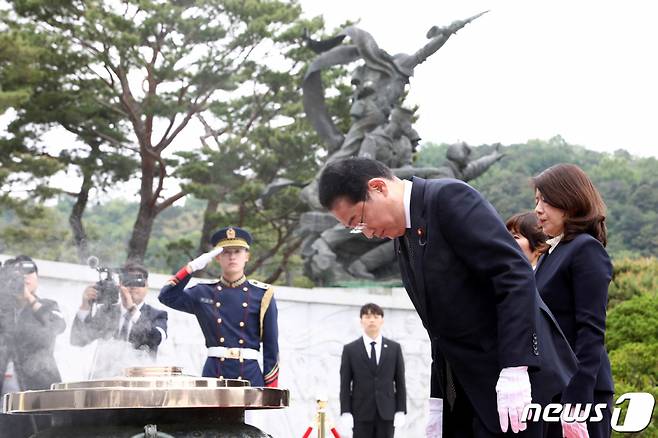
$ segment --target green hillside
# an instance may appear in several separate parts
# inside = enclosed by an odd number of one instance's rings
[[[504,219],[514,214],[534,207],[534,198],[530,178],[556,163],[566,162],[578,165],[589,175],[602,194],[608,208],[607,224],[609,241],[607,250],[614,257],[658,256],[658,160],[654,158],[636,158],[624,151],[618,151],[613,154],[600,153],[566,143],[561,137],[555,137],[547,141],[533,140],[524,144],[512,145],[502,148],[507,155],[480,177],[469,182],[486,196]],[[444,162],[447,145],[426,144],[417,156],[417,164],[435,166]],[[493,150],[491,146],[474,147],[473,156],[478,157]]]

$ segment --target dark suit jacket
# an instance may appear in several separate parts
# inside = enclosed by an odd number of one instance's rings
[[[115,304],[106,310],[102,306],[92,317],[90,313],[83,322],[76,316],[71,331],[71,345],[84,346],[97,339],[119,338],[119,320],[121,316],[120,304]],[[157,354],[157,349],[162,340],[162,333],[156,328],[160,328],[167,333],[167,312],[156,309],[146,303],[142,306],[140,317],[132,327],[128,336],[128,340],[134,348],[150,352],[154,358]]]
[[[42,306],[36,313],[28,306],[18,309],[15,314],[11,308],[11,315],[3,315],[3,319],[0,323],[0,371],[4,377],[9,360],[13,361],[16,374],[21,390],[28,390],[49,389],[52,383],[60,382],[61,378],[54,357],[55,338],[65,330],[66,324],[55,301],[47,299],[39,299]],[[4,380],[0,378],[0,392]]]
[[[551,253],[543,255],[539,261],[535,274],[538,289],[542,298],[555,316],[579,361],[578,371],[562,394],[563,403],[592,403],[594,391],[614,392],[610,364],[604,343],[608,288],[612,275],[612,267],[608,255],[600,242],[588,234],[581,234],[568,242],[561,241]]]
[[[396,342],[386,338],[382,338],[381,356],[376,368],[372,366],[365,348],[362,337],[344,346],[341,360],[340,375],[341,380],[340,389],[340,395],[341,413],[351,413],[356,421],[370,421],[375,420],[377,411],[383,420],[393,420],[395,412],[406,412],[406,392],[404,370],[404,362],[400,345]]]
[[[428,180],[413,178],[410,210],[411,228],[404,237],[395,240],[404,285],[429,334],[433,349],[433,397],[445,398],[445,383],[435,374],[449,364],[455,380],[461,385],[479,418],[491,432],[500,432],[495,387],[502,367],[528,366],[534,402],[547,403],[562,391],[575,371],[575,359],[557,324],[537,292],[531,267],[492,206],[474,189],[461,181],[450,179]]]

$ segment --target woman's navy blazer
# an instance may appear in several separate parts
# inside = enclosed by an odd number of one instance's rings
[[[591,235],[583,233],[578,235],[570,242],[561,241],[550,254],[546,253],[540,258],[535,272],[536,284],[542,298],[557,320],[579,362],[578,369],[563,393],[562,398],[563,403],[593,403],[594,391],[613,392],[614,388],[609,360],[605,347],[605,328],[608,288],[612,275],[612,266],[608,255],[601,243]]]

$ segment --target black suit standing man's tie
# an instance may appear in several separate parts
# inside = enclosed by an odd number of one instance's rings
[[[375,348],[376,342],[374,341],[370,343],[371,347],[370,352],[370,360],[371,364],[375,369],[377,366],[376,352]]]

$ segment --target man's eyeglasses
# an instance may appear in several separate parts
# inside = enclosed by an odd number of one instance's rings
[[[350,229],[350,233],[354,234],[358,234],[363,232],[367,226],[365,219],[364,212],[365,214],[365,206],[367,199],[363,201],[361,215],[360,221],[355,226]]]

